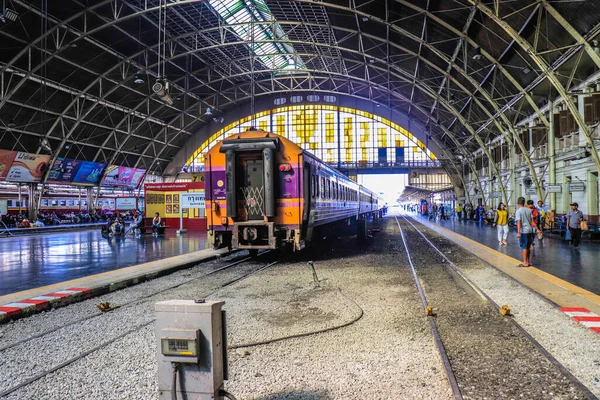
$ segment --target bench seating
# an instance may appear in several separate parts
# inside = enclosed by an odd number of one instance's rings
[[[142,226],[137,229],[139,229],[141,234],[152,233],[152,229],[151,226]],[[169,226],[163,225],[158,228],[158,234],[165,234],[165,230],[169,228]]]

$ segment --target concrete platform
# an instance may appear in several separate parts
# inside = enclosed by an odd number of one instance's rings
[[[40,312],[50,308],[65,306],[74,302],[83,300],[117,290],[151,279],[166,275],[181,269],[188,268],[201,262],[211,260],[219,256],[229,254],[227,249],[214,250],[206,249],[177,256],[128,267],[36,288],[0,296],[0,323]]]
[[[153,236],[149,234],[136,238],[132,236],[109,238],[103,238],[99,226],[92,229],[55,233],[46,232],[33,235],[0,238],[0,296],[105,272],[201,250],[208,247],[206,233],[189,231],[186,235],[178,236],[175,229],[169,229],[165,235]]]
[[[537,270],[542,271],[593,293],[600,295],[600,268],[597,263],[600,258],[600,243],[587,241],[582,241],[579,249],[575,249],[566,241],[562,240],[559,235],[546,232],[542,241],[535,239],[535,249],[532,253],[531,263]],[[516,236],[516,228],[511,228],[508,237],[508,246],[498,246],[496,228],[488,224],[481,224],[471,221],[466,222],[462,221],[448,220],[436,222],[436,225],[443,227],[451,231],[471,239],[483,245],[515,259],[516,265],[523,261]]]
[[[600,313],[600,269],[597,262],[600,252],[598,245],[589,243],[582,243],[579,250],[572,250],[567,242],[545,238],[540,245],[537,239],[532,262],[533,266],[526,268],[516,267],[520,262],[520,250],[513,230],[508,236],[508,246],[498,246],[496,238],[496,229],[486,225],[467,222],[443,221],[436,223],[411,215],[415,220],[459,245],[517,281],[528,287],[558,306],[567,314],[575,312],[571,310],[587,310],[597,317]]]

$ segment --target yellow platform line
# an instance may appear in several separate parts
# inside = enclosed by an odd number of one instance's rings
[[[521,263],[521,261],[484,245],[451,230],[424,220],[417,218],[416,221],[439,233],[478,257],[561,307],[582,307],[600,315],[600,296],[594,293],[570,283],[535,267],[520,268],[516,266]]]

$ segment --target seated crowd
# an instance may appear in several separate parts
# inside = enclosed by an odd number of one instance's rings
[[[9,228],[22,228],[35,227],[54,226],[64,224],[72,224],[89,223],[104,222],[108,220],[110,216],[104,212],[102,212],[95,214],[90,214],[87,212],[81,212],[77,213],[73,212],[58,213],[52,212],[43,212],[38,214],[37,218],[33,221],[28,218],[25,214],[11,214],[2,216],[1,221]]]

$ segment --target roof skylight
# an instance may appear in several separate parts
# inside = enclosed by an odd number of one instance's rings
[[[288,40],[281,26],[275,19],[271,11],[263,0],[210,0],[209,4],[226,23],[232,25],[230,29],[241,39],[249,42],[248,47],[251,47],[256,57],[260,59],[265,66],[270,69],[287,71],[306,68],[299,57],[294,54],[293,46],[285,41]]]

